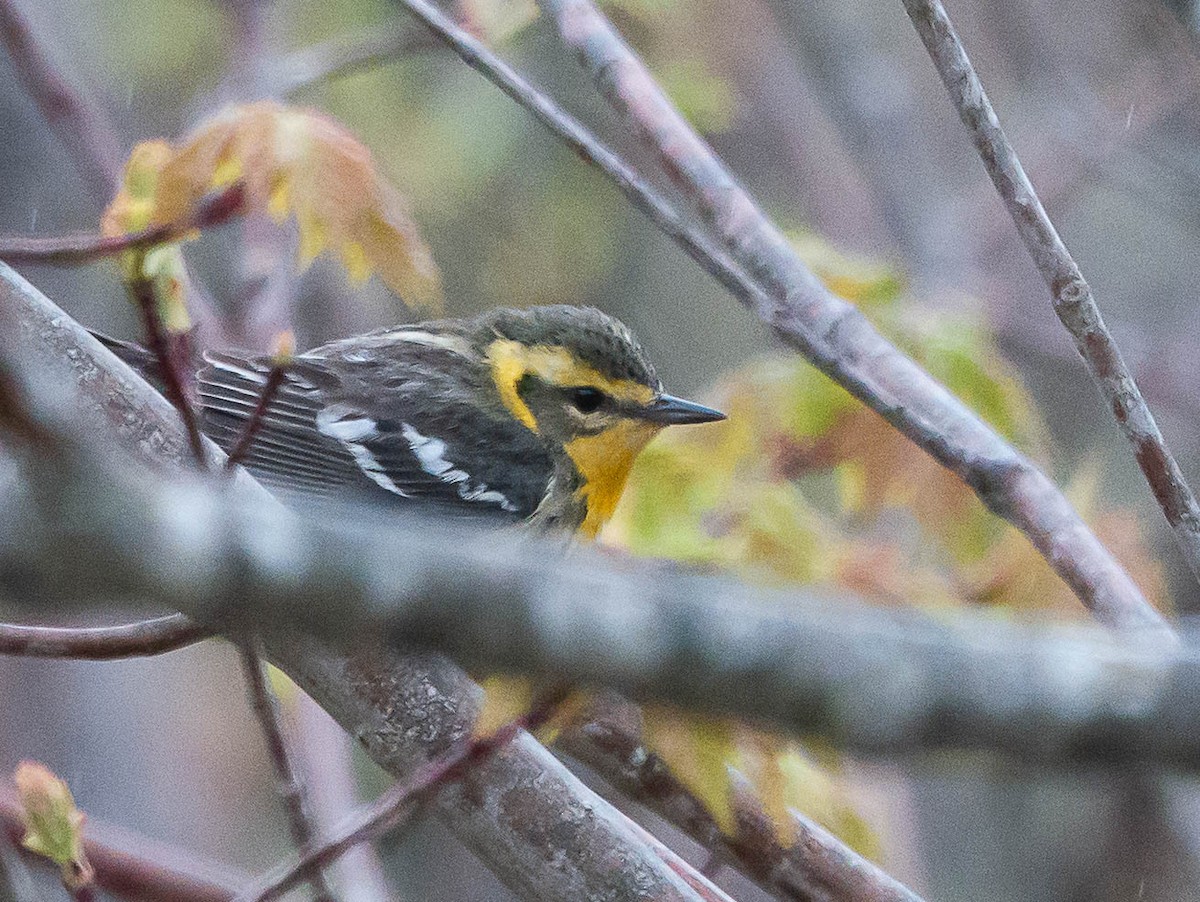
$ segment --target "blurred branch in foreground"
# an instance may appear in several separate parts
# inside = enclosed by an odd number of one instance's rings
[[[398,0],[459,55],[614,181],[625,196],[787,343],[965,481],[991,510],[1019,527],[1095,616],[1109,625],[1147,628],[1169,639],[1170,628],[1048,478],[904,354],[882,337],[855,307],[830,293],[801,261],[787,241],[664,96],[646,70],[594,6],[584,0],[545,0],[542,5],[557,21],[564,42],[578,52],[606,96],[658,153],[661,163],[715,231],[725,250],[717,248],[629,167],[571,117],[426,0]]]
[[[1170,526],[1180,550],[1194,575],[1200,580],[1200,506],[1168,447],[1119,349],[1105,325],[1090,288],[1046,212],[1015,151],[1004,132],[980,80],[940,0],[903,0],[904,6],[929,53],[972,140],[1029,253],[1051,292],[1055,311],[1069,333],[1120,428],[1134,449],[1135,457]]]
[[[565,555],[560,546],[529,536],[447,529],[420,517],[389,516],[388,526],[338,530],[303,521],[275,505],[254,504],[199,483],[162,484],[109,471],[87,457],[42,454],[27,460],[26,485],[3,499],[9,527],[0,543],[0,586],[43,611],[153,598],[208,622],[235,614],[265,628],[304,628],[334,641],[372,635],[433,646],[467,666],[549,674],[572,682],[608,684],[639,698],[654,698],[702,710],[765,720],[795,732],[820,733],[854,751],[897,753],[956,747],[996,749],[1023,759],[1060,762],[1158,761],[1189,765],[1199,760],[1200,657],[1190,645],[1155,652],[1133,634],[1117,638],[1078,628],[1040,629],[973,615],[943,625],[913,612],[882,610],[802,593],[771,593],[706,576],[615,564],[605,556],[580,547]],[[14,335],[31,335],[19,325],[21,281],[12,281],[0,307]],[[92,505],[77,504],[85,490]],[[1083,658],[1089,667],[1065,666]]]

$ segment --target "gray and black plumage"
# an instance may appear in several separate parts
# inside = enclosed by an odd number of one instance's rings
[[[455,516],[476,514],[594,534],[611,513],[636,454],[664,425],[722,419],[720,412],[667,395],[643,349],[625,325],[593,308],[550,306],[520,310],[500,309],[469,320],[440,320],[389,328],[326,344],[293,358],[242,463],[260,480],[289,497],[348,499],[360,496],[383,502],[432,504]],[[195,376],[204,432],[227,452],[238,441],[260,398],[273,364],[271,357],[209,351]],[[143,348],[100,337],[126,361],[152,376],[155,362]]]

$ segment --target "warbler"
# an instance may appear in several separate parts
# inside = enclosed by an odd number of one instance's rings
[[[637,455],[664,426],[724,420],[717,410],[667,394],[643,348],[626,325],[594,308],[559,305],[523,309],[499,309],[465,320],[446,319],[384,329],[326,344],[291,358],[241,462],[263,482],[284,493],[333,498],[364,494],[389,502],[435,504],[454,514],[481,514],[594,537],[614,511]],[[271,357],[209,351],[195,376],[204,432],[227,452],[239,441],[259,402],[275,362]],[[154,368],[148,351],[100,336],[118,354],[145,372]]]

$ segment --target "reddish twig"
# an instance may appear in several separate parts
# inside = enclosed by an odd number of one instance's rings
[[[830,293],[797,257],[790,245],[660,92],[645,69],[590,4],[546,1],[568,43],[582,53],[611,100],[616,99],[634,127],[650,142],[674,180],[697,203],[706,222],[714,227],[729,253],[717,249],[703,232],[691,226],[626,164],[573,119],[426,0],[398,0],[459,55],[614,181],[627,198],[790,345],[970,485],[991,510],[1018,526],[1094,615],[1108,624],[1170,634],[1167,624],[1048,478],[902,352],[880,335],[854,306]]]
[[[84,828],[84,851],[96,874],[96,884],[116,896],[152,902],[228,902],[235,895],[237,887],[246,883],[248,876],[174,847],[89,818]],[[10,839],[18,844],[25,831],[22,809],[11,787],[0,787],[0,823]]]
[[[17,0],[0,0],[0,36],[11,59],[16,76],[37,105],[72,157],[95,198],[102,203],[108,202],[117,189],[122,158],[121,145],[109,120],[81,96],[55,66],[37,40],[27,20],[17,7]]]
[[[158,301],[153,283],[150,279],[139,276],[128,283],[128,288],[142,319],[148,348],[154,356],[159,366],[165,395],[178,412],[184,425],[194,460],[201,469],[206,469],[207,458],[195,411],[189,401],[181,371],[180,357],[186,355],[186,336],[169,337],[164,330],[158,311]]]
[[[238,643],[243,672],[253,710],[265,740],[275,773],[278,791],[283,801],[292,839],[298,849],[310,848],[317,833],[308,812],[305,791],[288,749],[279,720],[278,703],[267,681],[262,660],[258,652],[256,640],[248,636]],[[332,902],[334,896],[321,867],[315,867],[305,874],[319,902]]]
[[[989,99],[940,0],[903,0],[904,6],[943,81],[1024,244],[1052,294],[1054,310],[1070,335],[1120,428],[1134,449],[1135,457],[1174,534],[1178,546],[1194,575],[1200,580],[1200,505],[1175,461],[1116,344],[1105,325],[1090,288],[1046,212],[1015,151],[1001,127]]]
[[[234,902],[268,902],[281,896],[358,844],[372,841],[405,821],[418,804],[439,788],[465,774],[469,768],[485,760],[523,730],[534,731],[547,722],[567,694],[567,688],[558,688],[549,692],[524,715],[502,726],[488,736],[458,743],[448,751],[416,768],[407,779],[399,781],[373,801],[348,817],[332,839],[317,847],[304,850],[298,860],[264,876],[257,884],[239,894]]]
[[[44,658],[67,658],[85,660],[109,660],[158,655],[192,645],[210,637],[212,633],[181,614],[174,614],[118,626],[71,628],[0,623],[0,654]]]
[[[158,225],[125,235],[111,236],[88,234],[43,238],[0,236],[0,258],[9,263],[34,263],[72,266],[86,264],[131,250],[145,250],[157,245],[180,241],[190,232],[223,224],[244,211],[245,197],[240,183],[235,185],[204,198],[190,215],[182,221]]]
[[[288,368],[288,363],[282,362],[274,365],[269,372],[255,407],[243,427],[225,462],[225,470],[231,470],[241,463],[252,448],[256,437],[262,426],[265,414],[283,382]]]

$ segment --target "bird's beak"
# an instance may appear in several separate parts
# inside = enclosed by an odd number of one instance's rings
[[[663,425],[696,424],[724,420],[727,416],[718,410],[667,394],[660,394],[648,405],[641,410],[639,415],[645,420]]]

